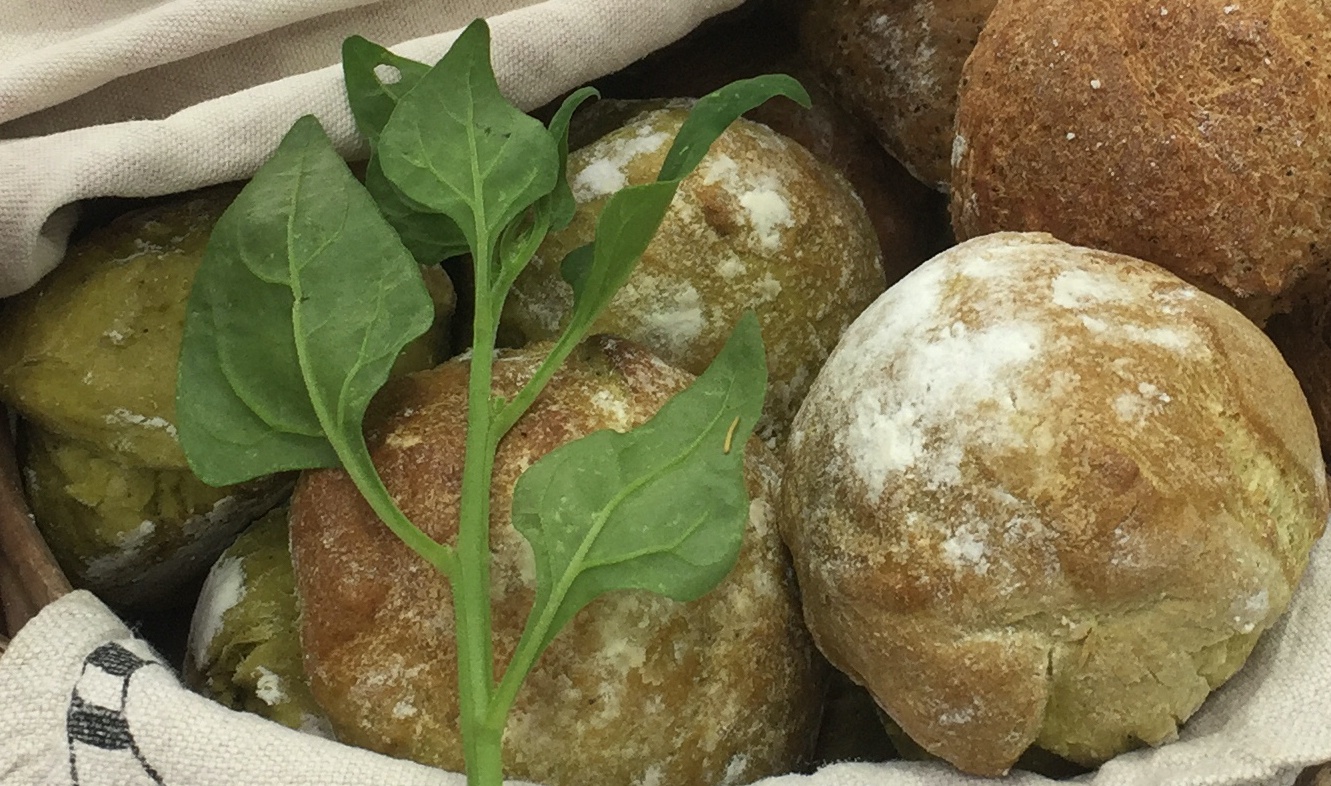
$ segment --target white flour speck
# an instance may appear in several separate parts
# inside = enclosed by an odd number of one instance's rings
[[[245,595],[244,574],[241,559],[234,557],[226,557],[215,564],[209,573],[200,594],[200,598],[191,622],[189,641],[195,664],[201,667],[210,663],[209,652],[212,641],[222,626],[225,613],[240,602]]]
[[[124,424],[140,426],[146,428],[163,430],[172,437],[176,437],[176,428],[170,422],[159,416],[147,416],[133,412],[125,408],[117,408],[104,417],[105,422],[111,425],[119,425]]]
[[[987,574],[989,567],[987,556],[987,547],[982,534],[974,524],[967,524],[956,531],[941,544],[941,552],[944,559],[959,571],[969,569],[980,575]]]
[[[267,705],[274,706],[287,700],[283,678],[265,667],[258,665],[257,670],[260,675],[256,682],[255,695]]]

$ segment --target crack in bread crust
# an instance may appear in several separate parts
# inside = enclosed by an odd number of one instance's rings
[[[809,627],[830,661],[864,683],[888,714],[923,747],[973,774],[1000,775],[1032,743],[1081,764],[1094,765],[1137,744],[1167,742],[1214,687],[1230,677],[1288,603],[1328,509],[1325,471],[1307,403],[1274,347],[1243,315],[1154,266],[1130,258],[1062,244],[1047,235],[1004,233],[969,241],[935,258],[884,295],[852,326],[811,390],[792,431],[779,518],[798,568]]]

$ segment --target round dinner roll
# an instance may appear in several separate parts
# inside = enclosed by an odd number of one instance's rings
[[[751,510],[740,556],[731,574],[713,591],[688,605],[637,590],[605,594],[578,613],[543,653],[518,694],[504,734],[506,776],[553,786],[742,784],[798,769],[812,750],[820,711],[821,663],[801,622],[794,577],[772,515],[778,481],[776,459],[754,438],[745,457]],[[292,501],[292,553],[303,610],[301,635],[311,687],[340,741],[456,771],[463,768],[453,611],[448,583],[379,521],[342,470],[324,470],[303,474]],[[491,596],[497,668],[509,662],[534,599],[535,569],[530,545],[511,525],[512,493],[520,472],[554,448],[598,429],[625,430],[644,422],[692,379],[636,344],[602,337],[583,343],[499,446],[491,494]],[[461,478],[468,362],[458,359],[392,383],[381,392],[366,439],[385,484],[407,517],[438,542],[455,542]],[[494,368],[494,394],[510,398],[536,370],[548,345],[500,354]]]
[[[780,442],[815,374],[845,328],[885,287],[880,251],[864,207],[846,180],[802,147],[759,124],[740,119],[716,140],[695,171],[683,183],[635,271],[594,325],[595,331],[624,336],[647,346],[671,364],[699,375],[719,352],[739,316],[750,308],[757,314],[768,352],[769,386],[760,435]],[[641,113],[624,126],[569,155],[568,178],[579,207],[570,226],[550,235],[516,282],[503,311],[501,329],[509,343],[557,338],[572,311],[573,291],[560,275],[560,264],[568,253],[594,240],[595,224],[611,194],[623,187],[653,181],[688,111],[680,106]]]
[[[1331,276],[1331,54],[1331,7],[1327,3],[1212,0],[1011,0],[996,7],[965,68],[959,95],[951,210],[958,239],[999,231],[1047,231],[1068,242],[1115,251],[1159,264],[1260,321],[1309,299],[1322,304]]]
[[[954,121],[957,107],[957,90],[964,64],[997,0],[804,0],[798,16],[801,52],[840,101],[868,120],[876,130],[880,143],[922,182],[941,191],[947,191],[951,178]]]
[[[810,391],[790,434],[779,521],[794,556],[810,631],[829,660],[871,691],[882,708],[922,747],[971,774],[1003,774],[1030,745],[1089,766],[1142,744],[1167,743],[1210,692],[1239,670],[1259,637],[1285,609],[1328,515],[1326,476],[1311,415],[1297,382],[1268,339],[1237,311],[1155,266],[1124,256],[1068,245],[1043,234],[1004,233],[965,242],[926,263],[878,299],[847,332]]]
[[[240,190],[234,184],[173,197],[121,215],[72,244],[62,264],[33,288],[0,304],[0,397],[21,416],[19,451],[27,496],[38,526],[57,560],[76,586],[88,588],[113,605],[138,609],[179,601],[179,590],[202,575],[241,529],[281,501],[291,491],[291,475],[273,476],[226,488],[211,488],[193,475],[177,439],[175,403],[177,367],[188,296],[214,225]],[[422,273],[436,305],[436,327],[404,350],[396,372],[432,366],[445,343],[455,295],[444,272],[435,266]]]
[[[176,366],[188,292],[212,227],[238,191],[233,185],[193,193],[123,215],[72,244],[61,265],[33,288],[0,304],[0,397],[20,415],[19,455],[28,501],[45,540],[71,580],[116,606],[142,608],[176,599],[179,589],[203,574],[238,531],[289,493],[291,478],[274,477],[218,490],[204,484],[190,472],[176,438],[174,402]]]
[[[845,177],[863,203],[878,239],[888,286],[951,243],[946,195],[920,182],[879,142],[877,130],[867,119],[843,106],[822,84],[822,78],[799,49],[797,12],[801,0],[790,3],[747,3],[712,20],[683,39],[596,83],[604,97],[582,105],[574,116],[569,143],[573,150],[614,130],[651,103],[665,103],[661,96],[702,96],[733,81],[770,73],[786,73],[799,80],[811,97],[809,109],[783,97],[770,100],[743,115],[798,143]],[[944,158],[950,153],[953,102],[947,121]],[[960,77],[961,59],[957,59],[951,82],[954,88]],[[619,122],[605,124],[615,115]]]
[[[293,728],[322,736],[331,736],[328,724],[310,692],[302,660],[298,624],[300,608],[290,553],[287,507],[283,506],[271,511],[245,530],[221,555],[208,574],[192,616],[182,672],[185,682],[197,691],[231,708],[250,712]]]

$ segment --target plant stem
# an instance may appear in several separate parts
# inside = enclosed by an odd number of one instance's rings
[[[326,427],[326,432],[345,469],[364,498],[383,522],[409,547],[428,561],[441,574],[452,581],[457,569],[457,560],[453,547],[435,541],[422,531],[402,513],[379,476],[363,440],[353,444],[332,437],[333,432]]]
[[[476,299],[473,326],[473,348],[469,371],[466,442],[460,503],[456,579],[453,583],[453,599],[457,634],[460,724],[463,740],[467,780],[469,786],[499,786],[502,782],[502,727],[497,735],[486,728],[485,722],[495,685],[491,631],[490,585],[490,494],[495,452],[490,437],[493,353],[495,340],[495,319],[488,295],[494,251],[483,232],[478,232],[478,247],[474,250]]]
[[[532,669],[544,648],[544,641],[558,610],[558,603],[552,602],[545,605],[538,620],[535,608],[529,616],[526,627],[500,681],[489,708],[487,726],[492,729],[497,727],[502,733],[508,714],[527,675]]]
[[[532,210],[531,225],[515,240],[507,235],[502,239],[499,247],[500,263],[498,276],[489,294],[493,314],[500,314],[509,293],[517,278],[526,267],[539,248],[550,229],[551,219],[548,200],[541,200]]]
[[[587,327],[580,330],[570,325],[556,342],[533,375],[514,397],[505,403],[496,416],[493,426],[494,432],[493,436],[496,444],[530,407],[572,352],[581,342],[587,332]]]

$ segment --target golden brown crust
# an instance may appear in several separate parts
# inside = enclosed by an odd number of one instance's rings
[[[576,617],[544,654],[519,695],[506,732],[506,771],[512,776],[562,786],[620,783],[742,783],[796,768],[813,742],[820,693],[811,645],[802,627],[787,558],[768,514],[777,479],[770,459],[758,445],[750,458],[751,523],[737,568],[719,588],[692,605],[637,592],[616,593],[599,599]],[[302,638],[313,691],[343,741],[453,769],[461,769],[452,609],[446,583],[378,522],[341,471],[308,473],[299,485],[292,506],[292,551],[304,609]],[[625,429],[644,420],[690,379],[629,342],[601,339],[575,356],[499,447],[492,498],[492,593],[497,667],[509,660],[533,598],[534,571],[529,545],[509,524],[512,489],[521,470],[554,447],[598,428]],[[455,361],[391,385],[376,407],[387,415],[371,429],[369,440],[376,464],[403,511],[432,537],[447,543],[455,538],[467,364]],[[508,396],[535,370],[540,350],[504,355],[496,361],[494,390]]]
[[[887,712],[923,747],[972,773],[998,775],[1032,744],[1089,765],[1139,744],[1165,742],[1213,688],[1233,674],[1286,605],[1328,511],[1326,480],[1311,416],[1292,375],[1268,340],[1240,314],[1154,266],[1121,256],[1068,246],[1045,235],[1000,234],[974,240],[935,258],[880,298],[851,328],[815,384],[792,430],[780,517],[799,572],[810,630],[832,663],[863,680]]]
[[[1331,182],[1330,91],[1325,77],[1331,67],[1331,10],[1319,3],[1248,2],[1237,4],[1215,0],[1169,5],[1144,0],[1083,2],[1015,0],[996,9],[965,68],[957,117],[958,159],[953,178],[952,215],[957,237],[968,238],[999,230],[1042,230],[1076,244],[1108,249],[1158,263],[1259,320],[1308,296],[1320,302],[1331,271]]]
[[[950,181],[954,118],[962,69],[996,0],[820,0],[806,3],[800,22],[801,51],[844,105],[855,109],[877,129],[880,142],[922,182],[945,192]]]
[[[878,142],[874,126],[838,103],[800,52],[796,32],[799,0],[778,7],[774,4],[748,4],[717,19],[716,23],[597,83],[604,95],[617,98],[667,100],[661,97],[700,97],[732,81],[768,73],[787,73],[799,80],[809,93],[813,104],[808,110],[785,98],[772,99],[744,115],[797,142],[847,179],[863,202],[883,252],[883,265],[889,285],[947,245],[950,238],[946,197],[918,180]],[[609,133],[640,111],[623,106],[648,102],[603,100],[584,105],[575,117],[571,141],[588,118],[596,128],[581,135],[574,149]],[[949,115],[945,150],[950,150],[951,119]],[[592,115],[606,120],[617,114],[617,122],[596,123]],[[959,81],[961,62],[958,58],[952,80]]]
[[[739,119],[715,141],[695,171],[684,179],[659,229],[634,272],[596,322],[594,329],[643,343],[675,366],[700,374],[714,358],[745,309],[756,312],[768,351],[769,385],[760,434],[781,441],[810,382],[844,329],[885,287],[880,252],[862,205],[846,181],[802,147],[758,124]],[[627,185],[653,181],[687,113],[676,108],[645,112],[628,125],[569,156],[569,180],[579,208],[570,226],[549,236],[516,283],[503,311],[503,328],[531,341],[556,338],[571,313],[573,293],[558,271],[565,255],[593,240],[597,220],[611,193]]]

